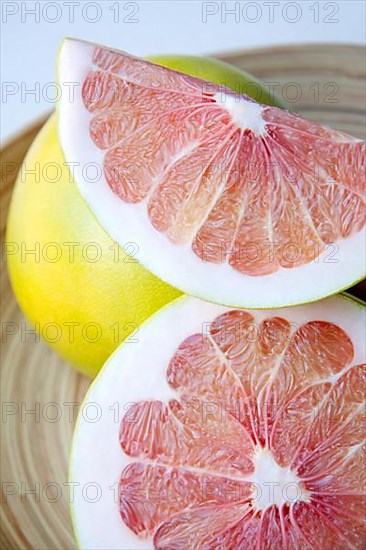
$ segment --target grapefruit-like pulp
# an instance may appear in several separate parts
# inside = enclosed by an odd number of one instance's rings
[[[27,319],[53,348],[81,371],[94,377],[110,355],[125,338],[135,339],[133,334],[141,323],[162,306],[176,298],[181,293],[154,276],[135,260],[136,244],[125,242],[124,250],[102,229],[80,195],[72,175],[74,168],[66,163],[59,143],[55,116],[52,116],[38,135],[28,153],[20,171],[13,194],[7,225],[7,262],[13,290]],[[213,59],[173,55],[153,58],[155,62],[226,85],[235,89],[246,90],[262,101],[271,100],[263,87],[252,76],[226,64]]]
[[[363,141],[274,107],[260,104],[227,88],[201,80],[126,54],[80,41],[64,40],[59,59],[59,79],[63,92],[59,107],[59,133],[67,161],[75,164],[75,180],[87,202],[109,234],[121,244],[132,241],[138,246],[138,259],[154,274],[189,294],[218,303],[253,308],[275,307],[313,301],[349,286],[365,275],[365,163],[366,147]],[[95,163],[95,177],[86,179],[84,167]],[[70,81],[79,83],[71,99],[68,88]]]
[[[366,373],[364,340],[365,306],[343,294],[314,304],[284,310],[258,311],[233,310],[189,297],[180,298],[156,314],[142,327],[136,344],[121,346],[109,360],[92,386],[81,409],[73,443],[70,480],[74,485],[73,521],[79,543],[82,549],[173,549],[177,550],[226,549],[294,550],[363,548],[365,537],[365,381]]]

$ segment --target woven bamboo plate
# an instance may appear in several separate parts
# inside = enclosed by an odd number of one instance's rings
[[[68,457],[73,428],[72,413],[74,405],[80,403],[89,385],[90,381],[72,369],[42,342],[36,342],[28,336],[23,343],[19,333],[2,341],[2,392],[3,410],[1,467],[3,486],[0,545],[5,549],[75,549],[68,508],[69,492],[67,482]],[[293,109],[308,117],[346,131],[358,137],[365,138],[365,53],[362,47],[346,45],[298,45],[240,52],[226,55],[221,58],[250,72],[267,83],[272,83],[276,91],[293,101]],[[44,120],[34,125],[6,146],[2,152],[2,163],[20,162]],[[24,320],[10,288],[4,263],[1,271],[2,303],[1,313],[3,324],[11,322],[20,323]],[[4,238],[7,211],[15,178],[2,170],[1,209],[1,233]],[[366,295],[365,282],[351,291],[361,297]],[[54,407],[52,403],[60,404],[62,413]]]

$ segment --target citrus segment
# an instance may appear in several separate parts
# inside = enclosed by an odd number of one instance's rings
[[[327,475],[323,477],[319,475],[309,479],[307,483],[310,489],[314,494],[321,493],[322,495],[349,496],[355,495],[365,498],[366,484],[366,470],[360,471],[359,466],[360,463],[365,463],[366,457],[366,451],[365,444],[355,446],[350,452],[346,454],[344,458],[335,464],[331,464]]]
[[[365,435],[365,405],[364,401],[366,389],[366,365],[359,365],[354,367],[338,379],[334,384],[319,410],[311,427],[311,434],[308,439],[306,450],[302,451],[296,461],[296,466],[301,468],[304,477],[314,477],[332,464],[336,464],[350,457],[362,445]]]
[[[254,468],[250,457],[253,453],[253,446],[247,433],[230,415],[224,425],[221,420],[221,413],[215,413],[208,409],[206,422],[202,423],[202,403],[194,399],[189,400],[183,397],[182,402],[175,401],[170,403],[169,408],[160,402],[144,402],[136,404],[133,417],[129,416],[122,422],[120,438],[122,448],[127,455],[135,458],[152,460],[161,464],[168,464],[176,466],[187,465],[196,468],[204,468],[210,471],[227,474],[232,476],[245,474]]]
[[[239,503],[247,498],[250,493],[250,483],[237,480],[233,481],[227,478],[189,471],[182,468],[173,468],[167,469],[158,465],[145,465],[134,463],[127,467],[119,484],[120,510],[123,519],[135,533],[142,537],[151,537],[161,523],[167,521],[173,515],[190,506],[206,504],[208,498],[217,508],[229,503]]]
[[[190,509],[175,516],[160,526],[154,538],[154,544],[155,548],[163,549],[174,548],[194,548],[201,549],[209,547],[212,543],[212,538],[217,538],[221,539],[230,528],[243,518],[246,514],[248,506],[237,504],[218,506],[207,504],[204,506],[197,506]]]

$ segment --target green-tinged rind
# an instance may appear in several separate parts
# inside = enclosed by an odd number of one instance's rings
[[[288,108],[288,105],[275,94],[270,94],[265,85],[252,75],[223,61],[208,57],[172,55],[163,55],[159,56],[149,56],[148,59],[158,64],[208,81],[231,88],[237,93],[248,95],[260,103],[271,105],[283,108]]]
[[[366,307],[366,301],[361,298],[355,296],[348,292],[342,292],[341,294],[340,292],[340,297],[344,297],[353,301],[357,303],[363,307]]]

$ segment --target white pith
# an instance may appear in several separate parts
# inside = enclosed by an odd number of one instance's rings
[[[261,114],[263,109],[263,108],[260,104],[251,102],[241,98],[237,98],[231,95],[218,93],[214,95],[215,101],[229,112],[238,128],[245,130],[249,129],[258,136],[264,135],[266,130],[265,122]]]
[[[279,508],[286,504],[291,505],[298,501],[310,502],[311,496],[302,483],[300,479],[294,471],[289,468],[284,468],[277,464],[272,453],[268,449],[257,447],[254,459],[255,470],[252,476],[248,479],[254,483],[254,487],[252,501],[253,507],[257,510],[263,511],[274,504]]]
[[[75,483],[75,499],[73,505],[73,520],[80,547],[86,550],[97,549],[111,549],[128,550],[152,548],[152,540],[142,541],[120,519],[118,503],[114,499],[113,491],[125,466],[134,461],[122,452],[119,442],[120,422],[130,403],[148,399],[167,401],[172,398],[179,398],[166,381],[166,370],[170,360],[180,343],[191,334],[207,330],[207,324],[229,308],[203,302],[194,298],[183,297],[160,311],[142,326],[136,336],[138,343],[125,343],[113,354],[90,389],[82,406],[75,432],[71,458],[70,481]],[[295,327],[314,319],[333,322],[346,331],[353,341],[355,354],[352,364],[365,362],[364,329],[366,317],[364,306],[345,296],[337,296],[317,303],[284,310],[258,311],[251,312],[258,323],[269,316],[283,316]],[[258,482],[266,488],[265,482],[289,481],[291,473],[286,476],[275,467],[267,472],[265,466],[269,464],[268,457],[258,454],[258,470],[246,479]],[[101,498],[96,503],[87,502],[82,491],[88,483],[97,483],[101,489]],[[100,407],[101,417],[98,422],[90,422],[85,416],[91,416],[95,402]],[[262,508],[268,503],[268,499],[257,503]],[[115,418],[117,407],[120,414]]]

